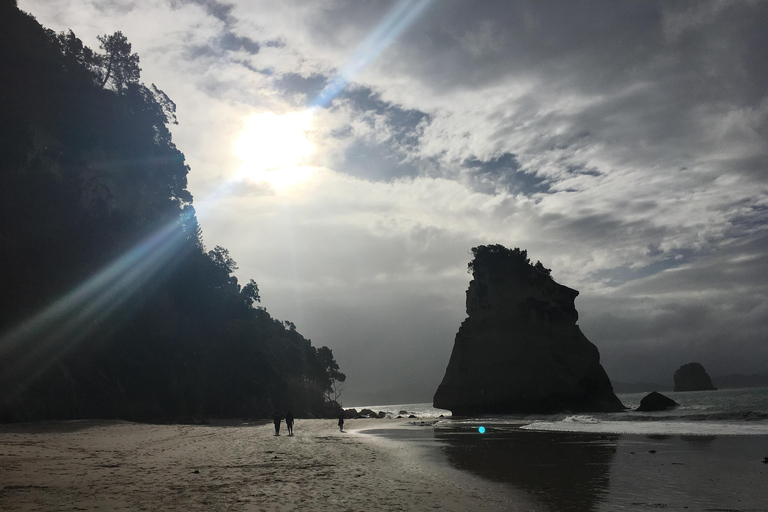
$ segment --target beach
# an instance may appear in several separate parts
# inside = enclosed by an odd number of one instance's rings
[[[480,434],[468,429],[434,428],[434,420],[382,419],[349,419],[340,433],[335,420],[299,420],[295,424],[295,436],[274,436],[272,423],[222,422],[206,425],[161,425],[111,421],[77,421],[0,425],[0,510],[19,511],[68,510],[230,510],[258,511],[307,510],[317,511],[484,510],[556,511],[563,510],[768,510],[768,465],[760,462],[768,453],[768,439],[764,436],[651,436],[517,431]]]
[[[481,502],[486,510],[510,510],[509,495],[476,478],[449,468],[429,468],[407,444],[359,433],[363,429],[376,426],[407,427],[407,420],[347,420],[344,433],[340,433],[335,420],[296,420],[294,437],[274,436],[273,424],[173,425],[159,425],[112,421],[79,421],[0,425],[0,510],[17,511],[74,510],[229,510],[262,511],[305,510],[327,511],[472,510]]]

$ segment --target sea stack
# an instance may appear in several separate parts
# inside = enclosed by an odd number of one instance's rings
[[[576,324],[578,317],[574,301],[579,292],[555,282],[541,263],[531,264],[525,250],[511,249],[498,245],[473,247],[474,260],[468,265],[473,277],[466,294],[467,319],[460,326],[445,375],[434,397],[434,407],[451,410],[454,415],[522,413],[589,412],[612,412],[626,409],[614,393],[608,377],[601,364],[597,348],[585,337]]]
[[[681,366],[674,374],[673,378],[674,382],[674,392],[685,391],[694,391],[715,390],[717,389],[713,384],[709,376],[703,366],[697,362],[693,362]]]

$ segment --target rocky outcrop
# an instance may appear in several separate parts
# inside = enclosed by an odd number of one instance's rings
[[[694,362],[683,365],[675,372],[673,377],[674,383],[674,391],[695,391],[714,390],[718,389],[713,385],[709,376],[703,366],[700,363]]]
[[[434,407],[451,410],[455,415],[478,414],[618,411],[625,409],[614,393],[610,382],[600,363],[598,350],[583,334],[576,324],[578,317],[574,302],[578,292],[555,282],[540,262],[532,266],[527,258],[527,252],[496,245],[473,248],[474,260],[468,265],[474,276],[467,292],[466,304],[468,317],[462,324],[456,336],[453,351],[443,380],[434,397]]]
[[[673,400],[655,391],[645,396],[641,401],[639,407],[635,410],[644,412],[655,411],[661,411],[677,407],[679,404]]]

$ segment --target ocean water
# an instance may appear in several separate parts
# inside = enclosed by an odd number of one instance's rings
[[[680,404],[677,408],[665,411],[651,412],[639,412],[635,410],[646,393],[618,394],[619,399],[630,409],[617,413],[565,414],[551,415],[502,415],[454,418],[449,411],[434,408],[430,403],[357,406],[358,410],[365,408],[386,413],[391,417],[413,415],[420,419],[438,419],[435,429],[464,430],[469,431],[483,427],[487,432],[516,430],[573,432],[606,434],[685,435],[727,436],[732,435],[747,435],[768,436],[768,388],[747,388],[692,392],[666,392],[662,393]]]
[[[410,452],[428,464],[452,468],[479,478],[497,489],[509,492],[509,509],[542,512],[580,511],[593,512],[639,511],[659,510],[768,512],[768,447],[768,387],[664,394],[680,404],[676,409],[651,413],[634,411],[644,394],[618,394],[619,398],[631,409],[620,413],[454,417],[447,411],[435,409],[429,404],[372,405],[366,407],[395,417],[404,411],[419,418],[395,428],[388,427],[386,419],[367,433],[409,444]]]

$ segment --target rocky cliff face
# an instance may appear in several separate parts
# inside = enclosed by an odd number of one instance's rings
[[[555,282],[541,264],[531,265],[525,251],[507,249],[499,245],[474,247],[475,260],[469,265],[474,277],[467,292],[467,318],[459,329],[445,376],[434,397],[434,407],[451,410],[456,415],[492,413],[531,413],[605,411],[617,411],[625,409],[613,392],[611,384],[600,363],[598,350],[581,332],[576,324],[578,317],[574,302],[578,292]]]
[[[699,363],[693,362],[681,366],[675,373],[673,377],[674,383],[674,391],[693,391],[714,390],[718,389],[713,384],[709,376],[703,366]]]

